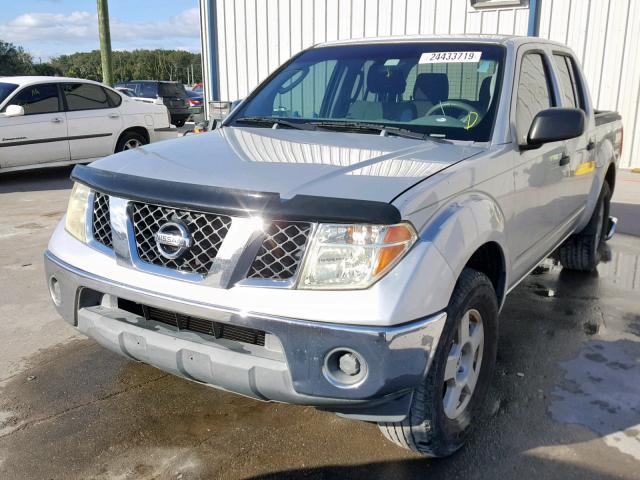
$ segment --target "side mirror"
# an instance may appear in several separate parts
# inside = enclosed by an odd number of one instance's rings
[[[23,107],[19,105],[8,105],[5,111],[5,116],[10,117],[24,116],[25,112]]]
[[[586,116],[582,110],[574,108],[560,108],[556,107],[540,111],[535,117],[530,128],[527,138],[527,143],[520,148],[527,149],[537,148],[546,143],[572,139],[580,136],[585,132]]]

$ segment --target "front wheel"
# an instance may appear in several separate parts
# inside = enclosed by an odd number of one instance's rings
[[[177,119],[174,121],[174,125],[179,128],[184,126],[186,122],[186,119]]]
[[[491,282],[483,273],[467,268],[462,271],[447,309],[447,319],[431,367],[425,380],[415,389],[409,413],[403,422],[380,423],[379,427],[386,438],[400,446],[430,457],[442,457],[450,455],[462,447],[473,426],[480,416],[484,398],[490,383],[496,359],[498,332],[498,305],[496,293]]]

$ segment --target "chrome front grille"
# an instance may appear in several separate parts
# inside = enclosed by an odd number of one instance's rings
[[[93,234],[94,239],[99,243],[109,248],[113,247],[112,238],[112,231],[110,219],[109,204],[109,196],[99,192],[94,192],[92,224]]]
[[[231,217],[215,214],[195,212],[148,204],[131,202],[131,213],[137,253],[139,258],[144,262],[180,271],[204,275],[208,274],[219,249],[231,225]],[[178,221],[185,225],[191,234],[192,244],[184,254],[174,259],[167,258],[160,254],[155,236],[162,225],[171,221]]]
[[[211,269],[233,221],[232,217],[226,215],[198,212],[131,201],[115,198],[111,201],[114,211],[110,213],[110,199],[109,195],[94,191],[91,224],[95,242],[113,250],[113,235],[111,217],[127,219],[130,231],[122,234],[129,236],[129,252],[122,253],[122,258],[128,258],[131,254],[131,261],[139,266],[152,265],[184,273],[197,274],[206,277],[211,273]],[[273,221],[266,224],[260,248],[253,259],[247,258],[251,263],[245,278],[260,280],[290,280],[294,278],[300,266],[311,231],[312,223],[289,221]],[[172,222],[179,223],[187,230],[191,245],[174,258],[168,258],[165,251],[163,256],[155,236],[163,226]],[[125,224],[114,219],[114,225]],[[156,272],[171,275],[170,271]],[[241,248],[241,244],[234,247]]]
[[[264,240],[248,274],[248,278],[255,278],[285,280],[294,276],[300,264],[309,235],[311,227],[310,223],[273,221],[266,231]]]

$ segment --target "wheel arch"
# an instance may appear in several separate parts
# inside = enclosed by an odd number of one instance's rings
[[[456,280],[467,266],[485,274],[491,281],[494,287],[499,305],[502,306],[508,286],[509,258],[505,235],[505,216],[497,201],[484,193],[473,192],[457,198],[439,211],[428,224],[420,238],[432,242],[447,261]],[[452,294],[454,284],[450,289]]]
[[[150,134],[146,127],[139,126],[133,126],[127,128],[121,132],[117,139],[114,149],[115,150],[124,136],[128,133],[133,132],[142,135],[145,139],[147,143],[150,143]]]

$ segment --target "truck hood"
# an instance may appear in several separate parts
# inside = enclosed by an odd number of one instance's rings
[[[482,148],[441,142],[408,139],[367,134],[321,131],[306,131],[286,129],[226,127],[206,134],[190,135],[179,139],[157,143],[111,156],[93,163],[92,167],[118,173],[199,185],[277,193],[284,199],[305,195],[389,202],[406,189],[453,164],[477,154]]]

